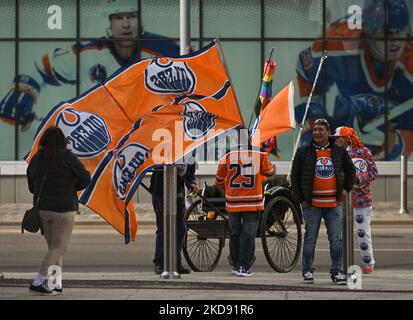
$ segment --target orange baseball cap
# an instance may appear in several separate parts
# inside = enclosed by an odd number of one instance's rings
[[[341,137],[348,137],[352,135],[354,131],[354,129],[349,127],[342,126],[337,128],[336,129],[335,134],[332,136]]]

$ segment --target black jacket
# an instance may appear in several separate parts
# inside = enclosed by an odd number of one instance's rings
[[[82,190],[88,186],[90,182],[90,175],[78,158],[74,154],[68,150],[64,150],[58,154],[53,165],[48,167],[47,178],[40,196],[39,209],[60,212],[74,211],[78,209],[78,200],[76,192]],[[27,179],[30,192],[37,196],[39,191],[41,182],[45,172],[47,164],[44,152],[40,149],[32,159],[27,169]]]
[[[195,164],[186,165],[188,164],[177,165],[177,198],[185,198],[185,191],[184,186],[186,185],[188,190],[192,184],[196,184],[195,171]],[[163,168],[159,168],[154,170],[152,174],[151,181],[150,190],[152,193],[152,197],[163,198],[163,177],[164,173]],[[180,177],[182,177],[190,184],[188,184]]]
[[[316,160],[316,149],[313,145],[313,140],[310,145],[305,146],[298,149],[293,162],[291,180],[293,194],[296,200],[300,203],[304,200],[311,204],[312,202],[313,181],[314,177]],[[337,176],[337,201],[343,201],[342,192],[344,188],[347,192],[351,192],[355,179],[355,171],[353,163],[345,148],[336,144],[333,138],[329,138],[330,147],[332,151],[332,160],[336,176]]]

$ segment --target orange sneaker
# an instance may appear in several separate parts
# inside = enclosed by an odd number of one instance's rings
[[[365,266],[363,269],[363,273],[365,274],[369,274],[374,272],[374,267],[370,266]]]

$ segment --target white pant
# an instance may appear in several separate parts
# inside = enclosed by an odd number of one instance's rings
[[[356,229],[360,250],[362,264],[366,266],[374,266],[375,262],[373,254],[373,250],[371,232],[370,224],[371,220],[372,212],[372,207],[363,207],[359,208],[354,208],[354,221]]]

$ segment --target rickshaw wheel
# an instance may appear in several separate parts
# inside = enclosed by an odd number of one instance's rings
[[[187,210],[185,214],[185,220],[187,224],[187,230],[184,242],[183,251],[184,256],[188,264],[193,271],[202,272],[206,272],[213,271],[219,262],[225,238],[209,238],[198,234],[195,230],[191,228],[190,223],[192,221],[202,222],[203,220],[206,226],[210,222],[207,218],[207,212],[203,211],[201,200],[199,199],[192,203],[192,204]],[[211,227],[214,227],[211,222]],[[219,216],[217,219],[221,219]]]
[[[266,258],[271,267],[276,271],[280,273],[287,273],[294,269],[300,256],[302,241],[302,236],[300,220],[298,212],[294,204],[287,198],[283,196],[276,196],[266,205],[261,222],[261,237],[263,250]]]

